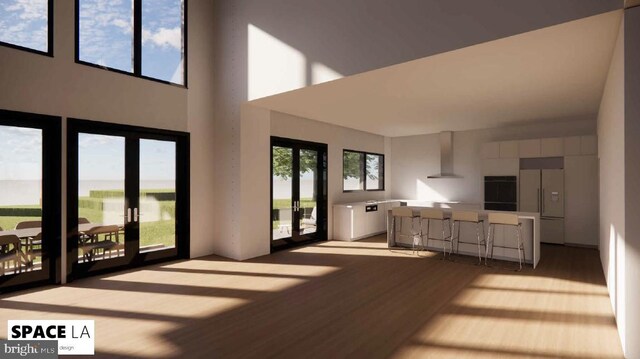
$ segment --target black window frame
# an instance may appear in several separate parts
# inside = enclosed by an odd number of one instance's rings
[[[368,192],[385,191],[385,155],[378,153],[355,150],[347,149],[343,149],[342,161],[343,163],[342,180],[343,186],[343,193],[356,192]],[[344,188],[344,157],[346,152],[356,153],[363,156],[364,161],[360,163],[360,173],[361,179],[362,189],[352,190],[348,190]],[[366,182],[367,175],[366,164],[366,159],[368,155],[379,156],[382,169],[379,173],[382,173],[381,187],[374,189],[367,189]]]
[[[105,66],[100,65],[79,59],[79,48],[80,28],[79,24],[80,16],[80,0],[75,0],[75,63],[105,70],[134,77],[188,89],[188,0],[184,0],[183,12],[184,22],[182,40],[184,45],[183,64],[183,84],[178,84],[168,81],[148,76],[142,75],[142,0],[133,0],[133,71],[129,72]]]
[[[29,52],[35,54],[53,57],[54,41],[54,37],[53,33],[54,29],[54,9],[53,0],[48,0],[47,17],[48,26],[47,33],[47,51],[42,51],[27,47],[0,41],[0,46],[2,46],[19,50]]]

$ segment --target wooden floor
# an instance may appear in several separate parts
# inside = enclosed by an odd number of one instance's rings
[[[215,256],[148,267],[137,270],[76,281],[72,284],[0,296],[0,337],[6,338],[6,319],[95,319],[97,356],[143,358],[179,357],[190,358],[473,358],[623,358],[597,250],[543,245],[539,268],[514,272],[514,265],[497,262],[492,267],[476,266],[470,257],[442,261],[439,254],[423,254],[419,257],[407,251],[388,251],[383,236],[352,243],[331,241],[242,262],[233,262]]]

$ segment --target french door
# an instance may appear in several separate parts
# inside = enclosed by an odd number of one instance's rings
[[[176,132],[70,119],[68,125],[68,231],[67,260],[69,279],[164,260],[188,257],[189,231],[188,177],[189,141],[188,134]]]
[[[282,138],[271,137],[271,245],[272,251],[297,245],[303,243],[327,239],[327,145],[323,144]]]
[[[0,110],[0,293],[35,285],[59,282],[60,250],[60,173],[61,153],[60,149],[61,129],[61,118],[55,117]]]

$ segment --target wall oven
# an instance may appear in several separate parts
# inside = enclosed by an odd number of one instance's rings
[[[484,176],[484,206],[485,210],[517,211],[517,176]]]

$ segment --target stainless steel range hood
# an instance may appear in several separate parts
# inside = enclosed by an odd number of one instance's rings
[[[440,173],[435,175],[431,175],[426,178],[462,178],[454,174],[453,169],[453,131],[444,131],[439,134],[440,148]]]

